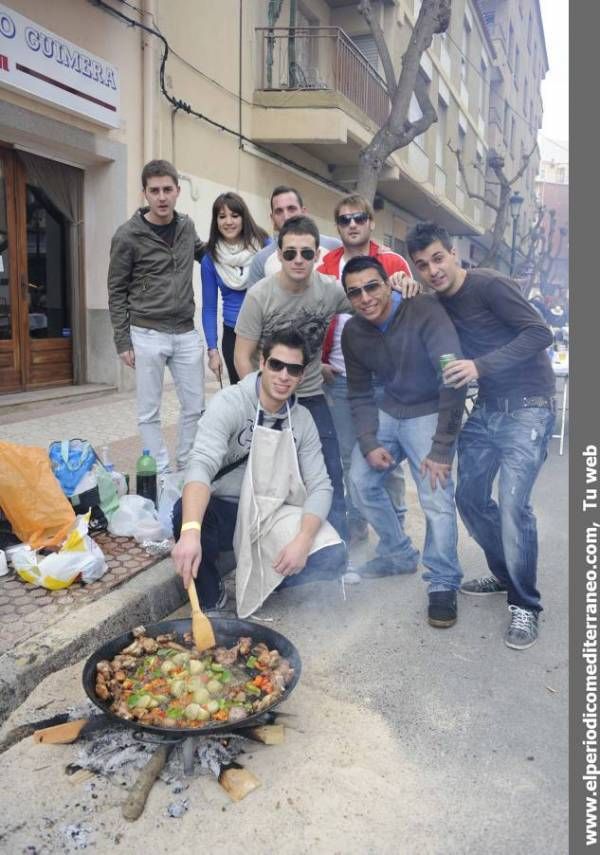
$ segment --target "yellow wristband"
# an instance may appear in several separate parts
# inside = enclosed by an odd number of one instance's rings
[[[181,532],[189,530],[193,530],[200,531],[201,527],[200,523],[196,521],[190,521],[185,523],[181,527]]]

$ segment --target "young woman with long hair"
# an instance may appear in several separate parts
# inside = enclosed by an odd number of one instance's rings
[[[202,323],[208,349],[208,366],[220,379],[222,364],[218,348],[217,317],[218,295],[220,290],[223,306],[223,324],[221,348],[231,384],[237,383],[239,379],[234,365],[235,325],[246,291],[246,283],[252,258],[268,241],[268,233],[256,224],[244,200],[235,192],[228,192],[218,196],[213,204],[211,226],[206,251],[201,263],[202,301]]]

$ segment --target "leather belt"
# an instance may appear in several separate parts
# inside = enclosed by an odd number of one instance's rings
[[[523,396],[512,398],[487,398],[483,400],[478,399],[476,403],[476,407],[484,407],[490,411],[509,413],[519,409],[528,408],[545,408],[555,412],[555,399],[544,396]]]

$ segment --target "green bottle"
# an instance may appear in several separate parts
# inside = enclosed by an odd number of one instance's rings
[[[144,449],[136,464],[136,490],[137,494],[152,501],[156,506],[157,498],[157,476],[156,461],[151,455],[149,449]]]

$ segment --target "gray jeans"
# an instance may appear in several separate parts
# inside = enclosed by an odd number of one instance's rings
[[[195,439],[197,423],[204,410],[204,348],[200,333],[196,330],[179,334],[165,333],[150,329],[132,326],[130,331],[135,358],[138,422],[143,446],[149,450],[156,460],[158,473],[169,472],[169,459],[160,424],[160,408],[162,396],[165,365],[169,368],[174,381],[181,409],[178,431],[176,458],[176,469],[185,469],[189,452]]]

